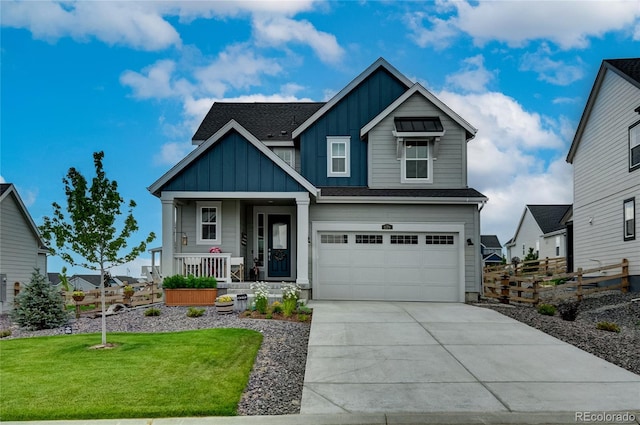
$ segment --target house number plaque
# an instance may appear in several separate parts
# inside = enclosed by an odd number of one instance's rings
[[[382,230],[391,230],[393,229],[393,225],[389,224],[383,224],[382,226]]]

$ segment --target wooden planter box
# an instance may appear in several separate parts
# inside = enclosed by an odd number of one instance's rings
[[[164,289],[165,306],[213,306],[217,297],[217,288],[201,289],[190,289],[183,288],[179,289]]]

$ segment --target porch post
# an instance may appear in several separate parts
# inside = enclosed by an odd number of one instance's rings
[[[306,199],[296,198],[297,214],[297,274],[296,283],[304,287],[308,287],[309,281],[309,274],[308,270],[309,262],[309,207],[310,201],[307,193],[306,195]]]
[[[173,270],[174,264],[174,244],[175,232],[174,227],[175,217],[175,207],[173,199],[162,199],[162,241],[161,264],[161,274],[163,278],[175,274]]]

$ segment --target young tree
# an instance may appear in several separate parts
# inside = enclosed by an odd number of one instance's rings
[[[127,215],[122,223],[115,222],[117,218],[122,215],[121,206],[124,202],[117,190],[117,181],[111,181],[106,177],[102,163],[104,152],[100,151],[93,154],[96,175],[89,188],[86,178],[76,169],[71,167],[63,180],[67,202],[67,211],[70,219],[67,220],[59,203],[53,203],[53,218],[44,217],[44,223],[40,228],[45,240],[49,242],[55,242],[55,253],[68,263],[94,270],[100,270],[101,282],[104,282],[105,271],[114,266],[131,261],[145,251],[146,245],[156,237],[152,231],[144,241],[129,249],[127,239],[138,230],[137,222],[133,216],[133,209],[136,205],[133,199],[129,201]],[[106,344],[105,286],[100,284],[102,312],[102,346]],[[118,235],[116,227],[119,224],[123,226]],[[73,254],[81,258],[77,260]]]

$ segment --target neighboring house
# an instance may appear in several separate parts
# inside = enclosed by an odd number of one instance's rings
[[[381,57],[326,103],[214,103],[192,140],[196,148],[148,188],[162,203],[162,236],[161,271],[164,276],[182,273],[217,274],[225,285],[229,276],[220,274],[230,256],[241,259],[249,271],[256,260],[261,280],[298,282],[314,299],[464,301],[466,293],[476,298],[481,284],[480,209],[488,198],[467,185],[467,142],[473,138],[477,130],[421,85],[413,83]],[[211,248],[221,249],[222,254],[209,254]]]
[[[573,165],[574,181],[574,199],[572,216],[567,219],[573,226],[574,269],[596,267],[600,264],[612,264],[620,262],[624,258],[628,259],[632,285],[636,290],[640,288],[640,239],[638,222],[640,205],[640,58],[603,60],[588,99],[567,157],[567,162]]]
[[[16,291],[28,284],[35,269],[39,269],[40,273],[47,274],[47,255],[49,251],[45,244],[35,223],[26,208],[22,200],[13,184],[1,183],[0,188],[0,314],[7,313],[13,309],[13,302]]]
[[[567,243],[566,239],[567,231],[566,227],[563,223],[563,216],[571,209],[571,205],[561,204],[563,205],[526,205],[513,238],[505,245],[507,249],[507,261],[511,262],[515,256],[522,261],[532,247],[539,259],[567,257]]]
[[[72,289],[76,289],[86,291],[98,289],[100,288],[100,274],[75,274],[69,278],[69,284]],[[130,284],[137,283],[137,279],[132,277],[124,276],[112,276],[109,280],[108,287],[116,287],[123,286],[126,284]]]
[[[481,253],[483,261],[483,266],[497,265],[501,264],[503,259],[502,246],[497,236],[498,235],[481,235]]]

